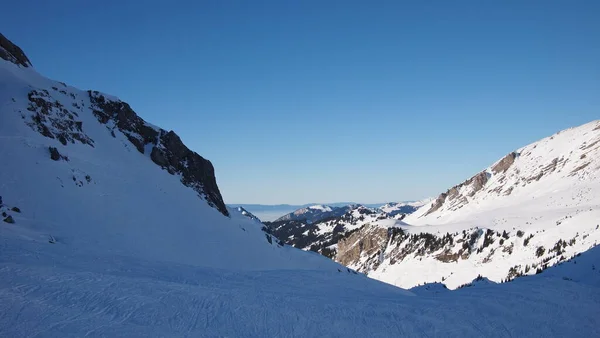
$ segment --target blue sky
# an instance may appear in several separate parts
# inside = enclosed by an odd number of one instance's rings
[[[175,130],[188,146],[213,162],[224,199],[229,203],[263,203],[267,204],[348,201],[369,203],[418,199],[439,193],[473,175],[508,152],[560,130],[600,118],[600,1],[163,1],[114,1],[60,0],[11,2],[4,4],[0,31],[23,48],[39,72],[83,89],[94,89],[113,94],[130,103],[143,118],[164,128]]]

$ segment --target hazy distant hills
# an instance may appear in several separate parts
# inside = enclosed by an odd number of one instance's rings
[[[325,205],[333,207],[340,207],[358,204],[370,208],[378,208],[389,203],[379,203],[369,204],[353,202],[336,202],[334,203],[311,203],[299,205],[283,204],[272,205],[262,204],[228,204],[228,206],[234,208],[241,207],[250,212],[263,221],[273,221],[282,216],[293,212],[299,209],[302,209],[317,205]],[[413,201],[406,201],[400,203],[408,203]]]

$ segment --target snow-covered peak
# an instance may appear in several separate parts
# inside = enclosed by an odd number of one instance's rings
[[[588,184],[597,185],[600,181],[600,120],[562,131],[512,152],[464,182],[451,188],[407,218],[406,222],[413,225],[440,224],[468,219],[472,215],[495,209],[535,204],[541,199],[549,199],[547,203],[556,204],[566,208],[588,203],[593,196],[588,191]],[[574,195],[559,201],[549,202],[555,194],[569,190]]]
[[[257,217],[248,211],[244,208],[240,206],[239,207],[233,208],[227,208],[230,210],[229,213],[232,218],[234,214],[240,214],[245,217],[254,221],[261,223],[261,220]]]
[[[4,160],[0,172],[0,238],[2,242],[35,252],[58,250],[63,256],[84,257],[93,260],[110,260],[147,261],[236,270],[299,269],[338,271],[342,266],[317,255],[308,255],[299,250],[284,246],[247,214],[237,213],[230,218],[218,188],[212,163],[187,147],[175,132],[162,129],[145,121],[126,103],[113,96],[95,91],[84,91],[44,77],[35,70],[3,57],[0,61],[0,157]]]
[[[424,205],[428,203],[431,199],[427,199],[427,200],[407,202],[389,202],[378,208],[391,216],[395,216],[399,214],[410,214],[415,212],[419,208]]]
[[[287,221],[298,221],[317,222],[321,220],[326,218],[339,216],[348,210],[348,207],[333,207],[325,205],[312,205],[307,207],[301,208],[283,216],[274,221],[276,222]]]
[[[308,209],[318,210],[324,212],[328,212],[332,211],[332,208],[330,206],[322,205],[311,205],[313,206],[309,206]]]

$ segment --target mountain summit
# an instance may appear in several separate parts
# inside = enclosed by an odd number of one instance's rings
[[[22,50],[3,35],[0,32],[0,58],[18,65],[25,67],[32,67],[32,65],[28,58]]]

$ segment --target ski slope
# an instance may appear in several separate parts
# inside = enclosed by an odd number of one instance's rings
[[[98,337],[103,336],[152,337],[310,337],[317,336],[340,337],[383,337],[416,336],[473,337],[550,336],[588,337],[600,335],[596,312],[600,307],[599,273],[582,263],[566,266],[571,274],[578,267],[583,280],[568,280],[564,271],[551,276],[553,267],[540,275],[521,278],[510,283],[477,285],[455,291],[431,292],[424,290],[407,291],[357,275],[325,271],[295,270],[245,271],[195,267],[186,265],[139,260],[121,256],[73,256],[68,248],[3,237],[1,243],[0,270],[0,337]],[[598,250],[594,250],[589,260],[598,263]]]

